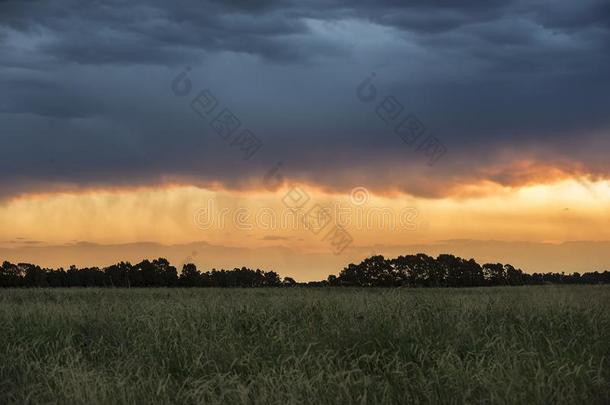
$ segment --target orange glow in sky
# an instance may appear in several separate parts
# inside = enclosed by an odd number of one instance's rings
[[[240,246],[266,246],[271,241],[283,243],[297,249],[317,249],[321,242],[298,220],[294,220],[283,200],[290,188],[284,188],[273,192],[245,192],[213,191],[191,187],[170,187],[145,189],[46,194],[5,201],[0,207],[0,240],[6,242],[21,238],[55,244],[83,241],[107,244],[147,241],[171,244],[199,241]],[[344,225],[358,245],[416,243],[424,243],[450,239],[545,241],[596,240],[610,240],[610,230],[606,225],[610,217],[610,183],[606,181],[591,182],[572,179],[550,184],[505,189],[482,197],[426,199],[404,195],[382,196],[372,194],[366,189],[354,190],[355,195],[329,194],[304,185],[300,188],[307,193],[309,200],[303,212],[317,204],[330,208],[334,219]]]

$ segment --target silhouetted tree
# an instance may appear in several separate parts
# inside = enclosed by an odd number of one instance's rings
[[[203,285],[201,274],[198,270],[195,264],[189,263],[184,265],[179,278],[179,285],[186,287],[195,287]]]
[[[499,263],[493,264],[487,263],[482,266],[483,273],[485,281],[487,285],[506,285],[506,280],[504,266]]]
[[[293,278],[289,277],[285,277],[282,281],[282,286],[287,287],[293,287],[297,285],[297,283]]]
[[[263,279],[264,281],[262,286],[271,287],[277,287],[281,285],[281,279],[278,273],[277,273],[273,271],[268,271],[270,272],[263,272]],[[257,269],[257,273],[261,271]]]
[[[24,285],[24,275],[23,270],[18,266],[7,261],[4,261],[0,270],[0,287],[19,287]]]
[[[47,276],[46,272],[42,270],[39,266],[27,263],[19,263],[18,266],[22,271],[24,276],[25,285],[29,287],[48,287]]]
[[[108,285],[116,287],[130,287],[130,282],[129,278],[132,271],[132,265],[127,262],[120,262],[120,263],[107,267],[105,270],[106,281]]]
[[[62,267],[57,270],[49,269],[45,269],[46,274],[47,282],[50,287],[68,287],[67,281],[67,277],[66,273]]]
[[[519,270],[515,269],[512,265],[508,264],[507,264],[505,265],[504,266],[504,273],[506,277],[506,284],[512,286],[523,285],[523,279],[521,270]]]
[[[152,264],[156,268],[160,278],[160,286],[176,286],[178,283],[178,277],[176,268],[169,263],[169,261],[164,258],[160,258],[155,260],[154,260]]]

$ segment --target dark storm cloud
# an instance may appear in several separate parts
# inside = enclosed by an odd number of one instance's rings
[[[256,5],[240,5],[237,1],[225,4],[221,2],[189,1],[170,3],[163,1],[126,2],[118,1],[98,1],[85,4],[76,0],[66,0],[55,2],[24,2],[20,4],[9,2],[0,19],[6,26],[39,37],[42,43],[37,47],[38,51],[62,61],[86,64],[124,63],[172,65],[200,59],[206,51],[230,51],[252,53],[273,59],[289,59],[301,56],[288,46],[291,42],[289,36],[306,32],[302,22],[287,17],[269,8],[273,2]]]
[[[54,1],[0,1],[0,197],[35,191],[85,187],[132,186],[174,182],[232,187],[260,186],[260,180],[278,160],[283,162],[283,176],[314,182],[334,191],[364,184],[373,189],[396,189],[423,195],[441,195],[462,184],[484,180],[512,184],[545,174],[539,172],[556,166],[564,173],[607,177],[610,170],[606,162],[610,121],[610,5],[604,1],[448,1],[342,1],[90,1],[62,0]],[[448,155],[433,169],[409,149],[375,113],[375,104],[362,104],[355,96],[355,87],[374,69],[380,98],[393,94],[409,113],[416,114],[448,148]],[[245,161],[215,135],[208,124],[189,109],[189,102],[202,88],[207,88],[265,143],[256,159]],[[193,90],[187,98],[176,97],[170,90],[170,82],[188,64]]]

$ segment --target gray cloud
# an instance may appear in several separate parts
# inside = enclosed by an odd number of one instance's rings
[[[543,165],[556,165],[566,172],[608,178],[610,79],[610,6],[604,1],[384,1],[130,1],[58,2],[0,1],[0,196],[4,197],[36,190],[156,184],[176,181],[201,185],[222,184],[227,187],[260,186],[260,180],[278,160],[283,162],[283,176],[315,182],[330,189],[348,189],[355,185],[395,189],[428,196],[442,195],[458,185],[484,179],[508,185],[527,179],[528,174],[513,172],[512,161],[540,162],[529,166],[534,177]],[[410,150],[375,113],[375,106],[386,95],[393,95],[449,148],[446,158],[430,169],[424,157]],[[230,108],[265,144],[256,158],[246,161],[211,130],[209,123],[190,111],[189,102],[205,87],[218,98],[221,108]],[[357,100],[354,88],[374,70],[380,99],[368,105]],[[188,97],[176,97],[170,90],[170,82],[188,64],[193,88]]]

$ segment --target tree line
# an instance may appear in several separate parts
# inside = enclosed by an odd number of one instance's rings
[[[292,280],[288,277],[283,280],[275,271],[252,270],[244,267],[231,270],[213,270],[205,272],[200,272],[193,263],[185,264],[179,275],[176,268],[163,257],[152,261],[146,260],[133,265],[128,262],[121,262],[105,268],[92,267],[80,268],[72,266],[66,270],[62,268],[56,269],[43,268],[39,266],[27,263],[13,264],[5,260],[0,268],[0,287],[155,287],[276,287]]]
[[[528,274],[510,264],[490,263],[480,265],[473,259],[468,260],[448,254],[442,254],[435,258],[422,253],[389,259],[377,255],[367,258],[358,264],[349,264],[337,275],[330,275],[326,280],[304,283],[298,283],[290,277],[281,277],[274,271],[253,270],[245,267],[228,270],[221,269],[202,272],[192,263],[184,264],[180,272],[165,259],[145,260],[133,265],[128,262],[121,262],[104,268],[92,267],[79,268],[72,266],[66,270],[62,268],[56,269],[42,268],[37,265],[26,263],[13,264],[5,260],[0,268],[0,287],[208,287],[270,287],[293,286],[348,286],[371,287],[452,287],[509,286],[547,284],[589,284],[610,283],[610,271],[566,274],[562,273],[540,273]]]
[[[370,257],[357,264],[350,264],[342,270],[338,276],[332,275],[328,277],[328,284],[332,286],[379,286],[388,287],[395,286],[418,287],[460,287],[536,285],[550,283],[557,284],[587,284],[610,283],[610,271],[566,274],[562,273],[538,273],[528,274],[510,264],[490,263],[480,265],[473,259],[468,260],[448,254],[441,254],[436,258],[423,254],[401,256],[393,259],[387,259],[380,255]]]

